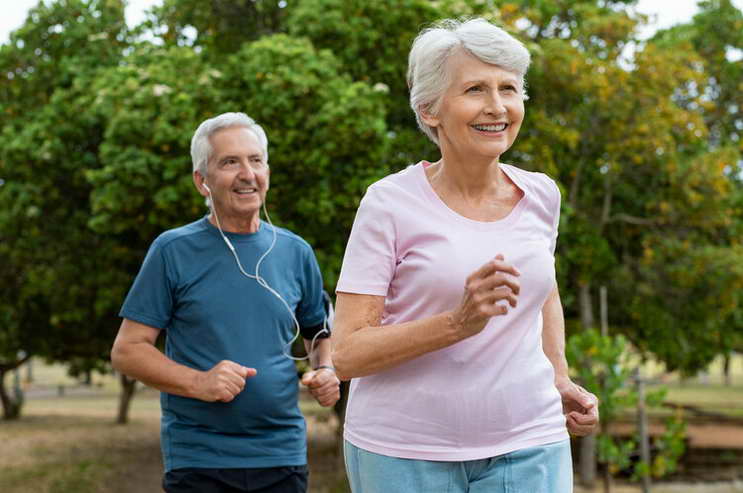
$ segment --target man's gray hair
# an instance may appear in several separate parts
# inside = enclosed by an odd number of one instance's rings
[[[193,167],[193,171],[198,171],[202,176],[206,177],[207,169],[207,165],[213,151],[209,138],[220,130],[233,127],[245,127],[255,135],[263,151],[265,163],[268,163],[268,140],[265,132],[261,126],[257,124],[254,120],[244,113],[238,112],[227,112],[206,120],[199,125],[192,138],[191,143],[191,154]]]
[[[421,118],[422,110],[434,115],[439,111],[443,95],[451,83],[447,63],[448,59],[460,48],[484,62],[497,66],[515,74],[520,79],[523,98],[527,100],[524,78],[530,63],[530,54],[524,45],[502,29],[481,18],[467,20],[445,19],[422,31],[414,40],[409,56],[407,80],[410,91],[410,105],[415,113],[419,127],[432,141],[438,145],[437,129],[426,125]]]

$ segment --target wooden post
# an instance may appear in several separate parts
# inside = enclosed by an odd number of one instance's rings
[[[29,359],[26,365],[26,383],[32,383],[33,381],[33,358],[32,358],[30,359]]]
[[[640,374],[640,370],[638,367],[635,371],[635,376],[638,392],[638,401],[637,414],[640,445],[640,457],[643,462],[649,466],[651,465],[648,425],[647,416],[645,408],[645,395],[644,382]],[[643,493],[649,493],[651,489],[650,475],[648,474],[642,477],[642,489]]]
[[[601,285],[600,288],[600,313],[601,331],[601,335],[605,337],[608,336],[608,299],[607,290],[606,286]]]

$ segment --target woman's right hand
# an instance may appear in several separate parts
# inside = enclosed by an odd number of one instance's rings
[[[452,312],[450,321],[455,325],[455,330],[461,335],[463,339],[481,332],[492,316],[505,315],[508,311],[508,305],[514,308],[517,306],[517,297],[520,291],[520,285],[516,279],[521,273],[513,266],[506,263],[503,255],[498,254],[495,259],[486,263],[467,278],[463,297],[459,307]],[[504,300],[508,303],[498,303]]]

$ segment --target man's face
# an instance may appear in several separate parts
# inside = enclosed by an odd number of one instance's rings
[[[263,150],[256,136],[245,127],[230,127],[218,131],[210,137],[212,152],[207,167],[207,176],[202,178],[197,171],[193,176],[201,195],[209,196],[208,191],[202,186],[205,181],[211,191],[212,206],[226,230],[240,231],[243,224],[257,221],[269,187],[269,168],[264,156]]]

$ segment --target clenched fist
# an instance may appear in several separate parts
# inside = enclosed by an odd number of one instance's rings
[[[521,274],[515,267],[505,262],[503,255],[498,254],[495,259],[486,263],[468,277],[466,281],[464,293],[460,305],[452,314],[451,318],[463,337],[468,337],[481,332],[491,317],[504,315],[508,313],[508,306],[515,308],[517,304],[517,298],[520,292],[520,285],[516,279]]]
[[[246,380],[256,375],[258,371],[253,368],[245,367],[235,362],[227,360],[223,360],[207,371],[198,373],[194,385],[194,394],[197,399],[209,402],[230,402],[245,388]]]
[[[307,372],[302,376],[301,383],[307,387],[312,395],[321,406],[328,407],[332,406],[340,399],[340,382],[333,369],[328,368],[322,368]]]

